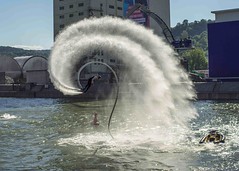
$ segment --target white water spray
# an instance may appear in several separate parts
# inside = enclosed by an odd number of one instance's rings
[[[129,119],[138,119],[142,121],[143,125],[159,126],[161,130],[166,130],[171,127],[177,128],[177,126],[184,127],[188,121],[196,116],[196,112],[191,106],[189,100],[194,98],[194,94],[191,81],[189,81],[188,76],[180,66],[176,56],[172,48],[150,30],[129,20],[123,20],[119,18],[106,17],[98,18],[86,19],[70,26],[60,33],[56,40],[49,59],[49,70],[51,79],[57,89],[67,95],[74,95],[81,94],[75,76],[78,69],[80,61],[86,56],[91,56],[96,50],[101,50],[112,59],[120,59],[129,68],[129,73],[127,73],[129,80],[133,80],[138,77],[143,85],[144,89],[135,87],[132,90],[135,104],[133,112],[133,118],[129,116],[124,116]],[[121,113],[124,114],[124,106]]]

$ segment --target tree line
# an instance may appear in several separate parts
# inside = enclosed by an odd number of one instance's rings
[[[36,56],[49,57],[50,53],[50,50],[25,50],[21,48],[16,48],[8,46],[0,46],[0,56],[16,57],[23,56]]]
[[[186,19],[181,23],[177,23],[177,25],[171,29],[174,36],[177,40],[187,37],[191,39],[193,44],[193,49],[180,52],[180,55],[188,60],[188,63],[189,71],[198,70],[203,70],[208,68],[208,36],[207,27],[208,23],[212,23],[215,22],[211,20],[207,20],[203,19],[199,21],[190,22],[190,24]]]
[[[189,37],[192,39],[193,45],[193,49],[180,52],[181,56],[188,60],[189,66],[189,71],[207,69],[208,67],[208,49],[207,28],[207,24],[210,23],[215,22],[211,20],[207,20],[203,19],[199,21],[189,22],[185,19],[182,23],[178,23],[175,27],[171,28],[173,34],[176,40],[180,40],[184,37]],[[25,50],[20,48],[16,48],[7,46],[0,46],[0,56],[8,56],[12,57],[23,56],[38,56],[49,57],[50,53],[50,50]]]

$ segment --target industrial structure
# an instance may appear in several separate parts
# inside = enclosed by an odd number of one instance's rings
[[[45,85],[50,83],[48,71],[47,72],[48,64],[47,59],[43,57],[39,56],[23,56],[19,57],[14,57],[16,58],[8,57],[1,57],[0,70],[0,83],[3,84],[31,84],[29,83],[33,84]]]
[[[213,14],[215,14],[215,23],[208,24],[208,40],[209,62],[209,77],[216,81],[217,80],[232,80],[239,79],[239,69],[238,65],[239,61],[238,45],[239,35],[239,8],[237,9],[232,9],[216,11],[212,11]]]
[[[0,66],[0,97],[57,97],[62,95],[52,88],[50,80],[48,70],[48,62],[46,58],[41,56],[24,56],[16,57],[2,56]]]

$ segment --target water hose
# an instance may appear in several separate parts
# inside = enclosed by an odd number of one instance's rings
[[[117,75],[115,73],[116,83],[117,84],[116,87],[117,85],[116,96],[115,100],[110,116],[108,122],[108,131],[111,137],[114,138],[111,133],[110,131],[110,127],[111,119],[113,115],[117,102],[119,94],[119,87]]]
[[[116,95],[113,107],[110,114],[108,122],[108,131],[111,137],[114,138],[112,134],[111,135],[110,126],[112,117],[117,103],[119,94],[119,81],[117,75],[113,69],[108,64],[98,61],[91,61],[93,62],[89,62],[85,64],[79,69],[78,74],[78,85],[82,90],[82,86],[79,79],[80,78],[80,74],[83,69],[87,66],[91,64],[98,64],[96,63],[104,65],[111,70],[112,74],[113,73],[116,80],[116,87],[117,85],[116,91]]]

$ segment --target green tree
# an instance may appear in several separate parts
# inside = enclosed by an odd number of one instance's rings
[[[207,31],[202,32],[201,34],[197,35],[195,35],[192,39],[194,47],[199,48],[201,48],[205,51],[209,50],[208,49],[208,42],[207,35]]]
[[[196,35],[200,35],[202,32],[207,31],[207,24],[213,22],[212,20],[208,20],[202,19],[201,21],[197,21],[191,22],[189,24],[188,20],[184,19],[182,23],[177,23],[177,25],[171,29],[173,34],[176,39],[180,39],[180,37],[183,31],[187,31],[190,37],[192,37]]]
[[[183,52],[181,56],[187,59],[188,61],[188,65],[189,71],[198,70],[200,70],[207,69],[208,65],[208,61],[205,55],[205,52],[200,48],[196,48],[192,50],[190,50]]]
[[[199,21],[189,22],[185,19],[182,23],[177,23],[177,25],[171,29],[175,39],[178,40],[183,39],[183,36],[184,38],[186,34],[185,34],[186,32],[191,39],[192,39],[194,47],[203,49],[206,54],[207,54],[208,47],[207,32],[207,25],[208,23],[212,23],[215,22],[211,20],[207,20],[203,19]]]

